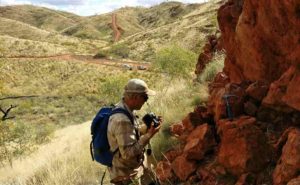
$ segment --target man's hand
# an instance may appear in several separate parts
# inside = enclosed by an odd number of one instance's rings
[[[148,132],[151,136],[152,137],[160,130],[162,122],[162,117],[159,117],[159,125],[156,127],[154,127],[154,123],[151,123],[151,127],[147,130],[147,134]]]

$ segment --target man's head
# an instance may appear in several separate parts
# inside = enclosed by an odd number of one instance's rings
[[[148,100],[148,96],[154,95],[156,94],[154,90],[149,89],[147,85],[143,80],[139,79],[133,79],[129,80],[124,89],[124,96],[125,102],[129,107],[132,110],[140,110],[144,103]]]

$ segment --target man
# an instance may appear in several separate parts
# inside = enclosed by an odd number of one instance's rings
[[[112,115],[109,120],[108,127],[107,135],[108,139],[111,149],[111,151],[115,153],[113,158],[112,165],[109,169],[111,179],[111,183],[118,185],[126,185],[132,183],[132,179],[138,178],[145,179],[144,182],[139,182],[144,185],[148,185],[150,182],[149,178],[140,177],[141,173],[143,176],[147,175],[142,173],[149,170],[144,169],[143,163],[145,146],[149,143],[150,139],[160,130],[160,126],[155,128],[152,123],[152,125],[147,131],[144,135],[141,135],[138,129],[138,122],[137,118],[134,113],[135,110],[140,110],[143,105],[147,100],[148,96],[155,95],[155,91],[149,89],[147,85],[143,80],[137,79],[131,79],[124,88],[124,92],[122,100],[116,106],[124,109],[128,111],[133,118],[130,118],[122,113],[117,113]],[[131,119],[134,121],[132,123]]]

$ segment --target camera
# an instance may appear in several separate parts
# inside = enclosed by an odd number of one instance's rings
[[[152,121],[154,124],[154,126],[155,128],[159,126],[160,119],[152,112],[149,113],[145,114],[143,118],[142,119],[145,124],[146,124],[147,128],[150,128],[151,126]]]

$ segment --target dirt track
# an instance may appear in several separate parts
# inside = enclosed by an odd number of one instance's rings
[[[116,14],[112,14],[112,28],[114,32],[114,40],[115,42],[119,41],[119,40],[121,36],[120,28],[117,24],[117,21]]]
[[[125,60],[118,60],[100,59],[96,59],[91,55],[80,55],[62,54],[64,55],[46,56],[22,56],[6,57],[4,58],[15,59],[54,59],[68,61],[79,61],[89,63],[97,64],[102,65],[115,67],[120,68],[124,68],[124,66],[125,64],[131,66],[135,69],[137,69],[137,66],[143,66],[147,68],[151,67],[150,66],[150,63],[145,62],[141,62],[124,59]]]

